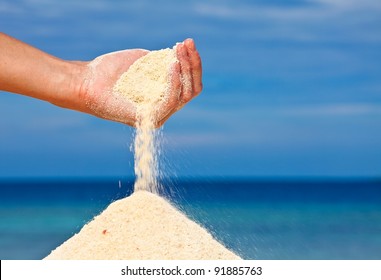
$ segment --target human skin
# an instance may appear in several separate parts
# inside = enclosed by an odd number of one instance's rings
[[[137,120],[134,106],[126,99],[121,99],[112,92],[112,88],[118,79],[135,61],[149,52],[148,50],[138,49],[132,49],[115,52],[100,56],[91,61],[68,61],[55,57],[3,33],[0,33],[0,90],[21,94],[49,102],[57,106],[90,114],[102,118],[127,124],[134,127]],[[155,118],[155,126],[161,126],[168,118],[201,92],[202,88],[202,68],[199,54],[192,39],[186,39],[185,41],[176,45],[177,62],[171,68],[171,80],[168,98],[169,102],[158,108]]]

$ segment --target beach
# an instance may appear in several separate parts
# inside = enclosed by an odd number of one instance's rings
[[[83,227],[80,232],[69,239],[51,253],[44,259],[97,259],[101,260],[112,259],[157,259],[174,260],[178,259],[193,260],[240,259],[237,255],[227,249],[217,241],[202,227],[184,215],[163,198],[146,191],[137,191],[127,198],[116,201],[109,205],[106,210]]]

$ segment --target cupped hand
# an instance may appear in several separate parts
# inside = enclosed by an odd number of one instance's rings
[[[113,93],[113,87],[121,75],[137,60],[150,52],[142,49],[130,49],[111,53],[100,56],[87,64],[82,86],[80,92],[80,98],[85,104],[86,112],[102,118],[127,124],[132,126],[136,125],[137,118],[135,105],[124,97]],[[198,95],[202,89],[202,73],[201,60],[194,43],[192,39],[187,39],[184,42],[177,44],[175,48],[178,61],[171,66],[171,75],[170,88],[168,94],[168,101],[156,110],[154,118],[156,127],[161,126],[170,116],[181,108],[194,97]]]
[[[175,49],[178,61],[173,65],[171,78],[172,77],[169,93],[169,101],[158,110],[156,118],[156,126],[161,126],[173,114],[180,109],[187,103],[202,91],[202,68],[201,59],[199,54],[192,39],[186,39],[184,42],[177,44]]]
[[[87,64],[82,86],[80,99],[85,103],[87,112],[101,118],[124,123],[133,126],[136,120],[136,111],[134,105],[124,98],[113,93],[113,87],[121,75],[128,70],[131,65],[142,56],[146,55],[149,51],[141,49],[129,49],[131,50],[126,50],[114,52],[99,56]]]

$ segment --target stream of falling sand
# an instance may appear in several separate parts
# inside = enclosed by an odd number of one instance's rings
[[[158,193],[159,186],[157,181],[159,169],[157,160],[158,150],[157,138],[159,134],[158,130],[154,128],[155,114],[157,109],[167,102],[168,91],[170,86],[170,71],[173,65],[177,60],[175,53],[175,48],[169,49],[170,48],[157,51],[153,51],[142,57],[135,62],[130,67],[119,79],[114,88],[115,93],[128,98],[135,106],[137,119],[134,146],[134,164],[136,179],[134,187],[134,191],[144,190],[154,193]]]
[[[157,142],[158,132],[153,128],[153,124],[152,119],[150,115],[146,115],[136,124],[136,128],[134,144],[134,165],[136,180],[135,179],[134,191],[144,190],[149,191],[153,193],[158,193],[158,183],[157,181],[159,169],[157,158],[157,154],[158,148]]]

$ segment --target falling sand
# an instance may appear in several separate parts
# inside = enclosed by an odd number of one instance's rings
[[[157,194],[157,176],[158,169],[155,142],[156,134],[153,123],[156,109],[166,102],[170,84],[172,66],[176,61],[175,48],[151,52],[136,61],[119,79],[114,87],[114,94],[124,95],[135,105],[137,117],[134,151],[136,180],[134,187],[135,191],[131,196],[114,202],[104,211],[81,229],[79,233],[75,235],[53,251],[46,259],[186,259],[193,260],[216,259],[240,259],[237,255],[227,249],[217,241],[202,227],[188,218],[163,198]]]
[[[135,62],[119,79],[114,87],[114,92],[128,98],[130,102],[135,104],[137,121],[134,148],[136,181],[134,186],[135,190],[146,190],[154,193],[158,193],[158,185],[157,181],[159,166],[158,168],[157,154],[158,150],[157,143],[158,130],[154,129],[155,116],[156,110],[166,102],[168,94],[171,76],[170,71],[172,66],[177,60],[174,50],[170,48],[158,51],[152,51]]]

